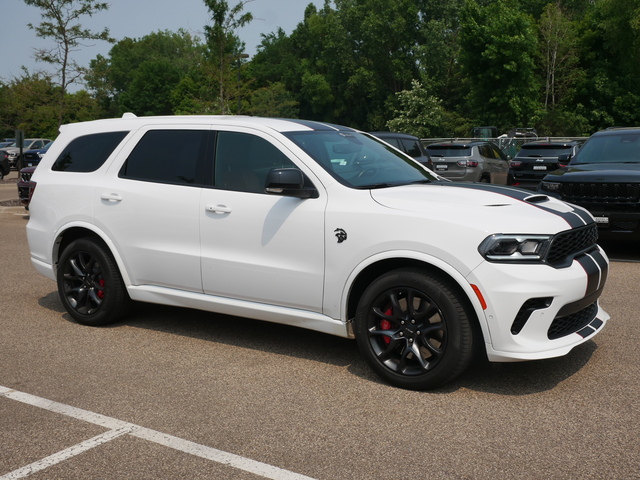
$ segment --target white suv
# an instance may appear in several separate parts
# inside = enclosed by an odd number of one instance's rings
[[[561,356],[594,336],[609,318],[597,303],[608,272],[608,259],[596,243],[597,229],[590,213],[550,197],[507,187],[445,182],[411,158],[370,135],[345,127],[300,120],[204,116],[139,118],[127,113],[123,118],[66,125],[34,174],[27,232],[32,261],[38,271],[56,281],[62,302],[71,316],[85,325],[101,325],[121,319],[132,300],[193,308],[299,326],[356,340],[365,359],[380,376],[396,386],[414,389],[435,388],[453,379],[469,366],[475,349],[486,352],[490,361],[517,361]]]

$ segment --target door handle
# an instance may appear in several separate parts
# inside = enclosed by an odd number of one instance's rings
[[[101,195],[101,200],[103,200],[113,202],[118,202],[122,201],[122,197],[119,194],[115,193],[106,193]]]
[[[205,208],[206,211],[218,214],[224,214],[231,213],[231,208],[230,208],[225,205],[219,205],[221,204],[217,205],[207,205]]]

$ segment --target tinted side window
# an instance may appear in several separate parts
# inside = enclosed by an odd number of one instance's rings
[[[413,140],[402,140],[404,146],[404,150],[408,153],[407,154],[414,158],[421,157],[422,153],[419,146],[417,141]]]
[[[91,172],[96,170],[101,167],[114,150],[129,132],[108,132],[79,137],[70,142],[64,150],[55,161],[52,167],[53,171],[86,172]]]
[[[399,139],[393,138],[383,138],[384,141],[394,146],[404,152],[403,147],[398,140]]]
[[[201,164],[205,151],[208,132],[203,130],[153,130],[146,133],[134,148],[121,169],[119,176],[125,178],[146,181],[165,183],[193,185],[202,183],[197,170]]]
[[[217,188],[256,193],[265,193],[266,178],[269,171],[275,168],[297,168],[277,147],[262,138],[249,134],[233,132],[219,132],[217,138],[215,168],[215,184]]]

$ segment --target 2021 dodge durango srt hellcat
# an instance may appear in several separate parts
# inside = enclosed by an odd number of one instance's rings
[[[56,283],[63,305],[75,320],[84,325],[102,325],[122,319],[131,300],[193,308],[303,327],[355,340],[364,358],[376,373],[391,384],[410,389],[432,389],[450,381],[467,369],[476,351],[484,351],[490,361],[520,361],[562,356],[600,332],[609,318],[597,302],[606,282],[609,260],[597,244],[597,226],[588,211],[547,196],[503,186],[444,181],[414,159],[373,136],[345,127],[310,121],[227,116],[137,117],[127,113],[123,118],[66,125],[33,174],[27,234],[33,266]],[[166,138],[172,138],[172,148],[166,148]]]

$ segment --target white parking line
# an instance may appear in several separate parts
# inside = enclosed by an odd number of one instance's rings
[[[130,435],[192,455],[225,465],[273,480],[314,480],[312,478],[260,462],[199,444],[170,435],[99,414],[0,386],[0,396],[107,428],[109,431],[29,465],[4,475],[0,476],[0,480],[11,480],[25,477],[31,474],[72,457],[123,435]]]
[[[128,429],[121,429],[117,430],[111,430],[52,455],[36,462],[9,473],[0,477],[3,480],[14,480],[23,478],[54,465],[62,462],[74,456],[105,443],[124,434],[129,433]]]

